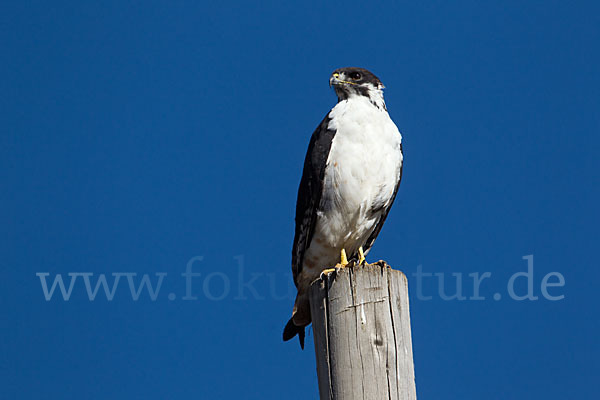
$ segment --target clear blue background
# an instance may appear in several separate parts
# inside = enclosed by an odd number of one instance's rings
[[[369,259],[385,259],[408,274],[418,399],[539,399],[596,398],[599,367],[598,326],[598,163],[600,115],[600,8],[596,2],[537,1],[305,2],[254,2],[150,1],[66,2],[4,1],[0,11],[0,290],[2,333],[0,344],[0,397],[4,399],[176,399],[193,398],[304,399],[318,396],[311,337],[303,353],[296,342],[282,343],[281,331],[290,314],[294,294],[289,269],[296,192],[309,135],[337,100],[327,85],[330,72],[341,66],[365,66],[385,82],[387,106],[404,137],[405,167],[399,197]],[[143,274],[168,273],[155,302],[144,293],[134,302],[123,279],[112,302],[100,295],[90,302],[79,280],[69,301],[44,299],[37,271],[54,274],[132,272]],[[481,288],[485,301],[443,301],[437,294],[437,280],[425,280],[424,292],[435,296],[429,301],[417,299],[413,274],[419,265],[429,273],[493,273]],[[535,301],[512,301],[505,293],[510,275],[526,269],[527,254],[534,254]],[[553,270],[565,275],[565,287],[549,290],[566,298],[553,302],[540,297],[540,279]],[[193,280],[195,301],[182,301],[186,289],[181,274],[193,256],[205,256],[193,269],[203,275]],[[251,287],[237,287],[255,277]]]

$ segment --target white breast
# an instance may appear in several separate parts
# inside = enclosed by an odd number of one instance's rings
[[[384,209],[390,204],[399,176],[402,163],[401,142],[401,135],[386,111],[375,106],[365,97],[360,96],[339,102],[330,113],[329,129],[336,130],[325,171],[323,192],[313,239],[304,260],[314,261],[316,265],[326,266],[339,261],[339,251],[344,247],[349,255],[355,252],[368,239]],[[378,213],[373,213],[373,209],[381,209]]]

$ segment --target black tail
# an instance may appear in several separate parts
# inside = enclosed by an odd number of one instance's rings
[[[287,341],[293,338],[296,334],[298,335],[301,348],[304,349],[305,329],[303,326],[298,326],[294,324],[291,318],[286,325],[283,332],[283,341]]]

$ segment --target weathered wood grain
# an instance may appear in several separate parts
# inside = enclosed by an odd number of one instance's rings
[[[384,261],[372,264],[348,266],[313,282],[310,289],[310,299],[320,396],[320,400],[353,400],[358,399],[373,400],[388,399],[411,400],[416,398],[409,311],[407,280],[401,271],[393,270]]]

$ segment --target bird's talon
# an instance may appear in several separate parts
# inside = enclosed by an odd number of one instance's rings
[[[320,279],[322,279],[330,274],[334,272],[336,272],[337,268],[329,268],[331,269],[326,269],[322,271],[320,275]]]

